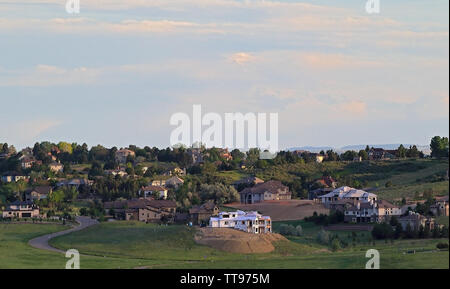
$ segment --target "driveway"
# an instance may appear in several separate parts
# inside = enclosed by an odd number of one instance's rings
[[[49,251],[61,253],[65,254],[65,251],[60,250],[50,246],[48,242],[52,239],[56,237],[68,234],[74,232],[79,231],[91,226],[98,224],[98,221],[94,220],[89,217],[83,217],[79,216],[81,217],[76,217],[76,220],[80,225],[71,229],[50,234],[38,237],[29,241],[29,245],[35,248]]]

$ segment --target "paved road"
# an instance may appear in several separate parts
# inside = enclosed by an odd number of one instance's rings
[[[50,234],[38,237],[29,241],[29,245],[30,245],[35,248],[54,252],[65,253],[65,251],[60,250],[50,246],[48,242],[52,239],[56,237],[68,234],[73,232],[82,230],[88,227],[98,224],[98,221],[92,219],[88,217],[76,217],[76,220],[80,225],[71,229]]]

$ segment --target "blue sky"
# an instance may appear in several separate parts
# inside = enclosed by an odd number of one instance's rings
[[[296,1],[180,0],[81,0],[81,13],[73,16],[66,13],[63,0],[0,0],[0,140],[21,147],[45,140],[124,146],[131,144],[167,147],[173,128],[169,124],[170,116],[177,112],[191,113],[193,104],[201,104],[205,112],[278,112],[280,148],[308,145],[328,145],[338,147],[351,144],[404,143],[427,144],[433,135],[449,135],[449,93],[448,0],[405,0],[391,1],[381,0],[381,14],[366,14],[364,0],[334,1],[324,0]]]

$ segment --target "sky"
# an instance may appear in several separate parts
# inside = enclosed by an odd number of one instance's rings
[[[172,115],[178,112],[192,114],[192,105],[200,104],[204,113],[213,112],[223,115],[230,112],[279,113],[279,147],[320,146],[339,147],[356,144],[383,144],[392,143],[427,144],[434,135],[449,136],[449,4],[448,0],[380,0],[380,14],[368,14],[365,8],[366,0],[333,1],[329,0],[289,0],[81,0],[80,14],[67,14],[64,0],[0,0],[0,143],[6,142],[20,148],[31,146],[38,141],[64,141],[122,147],[130,145],[168,147],[173,127],[169,122]]]

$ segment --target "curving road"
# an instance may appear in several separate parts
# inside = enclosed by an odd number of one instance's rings
[[[89,217],[83,217],[79,216],[81,217],[76,217],[76,220],[80,225],[71,229],[50,234],[38,237],[33,239],[29,241],[29,245],[35,248],[49,251],[61,253],[65,254],[65,251],[60,250],[50,246],[48,242],[52,239],[56,237],[68,234],[74,232],[79,231],[91,226],[98,224],[98,221],[94,220]]]

